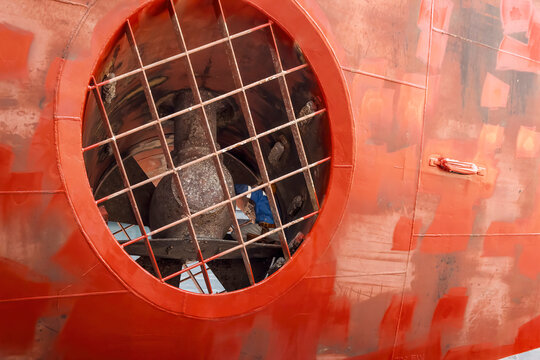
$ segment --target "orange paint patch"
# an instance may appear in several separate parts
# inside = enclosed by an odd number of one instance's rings
[[[516,158],[532,158],[537,157],[540,149],[540,135],[535,128],[530,128],[523,126],[521,126],[518,134],[516,148]]]
[[[527,31],[532,12],[532,5],[530,0],[503,0],[500,5],[501,9],[501,18],[503,25],[504,33],[509,34]]]
[[[499,79],[491,74],[492,73],[487,73],[484,83],[482,92],[481,101],[481,106],[489,108],[505,108],[507,105],[509,90],[509,85]]]
[[[431,49],[431,53],[429,53],[429,40],[430,32],[427,30],[422,30],[419,36],[417,48],[416,57],[424,63],[430,62],[430,68],[435,69],[440,69],[442,65],[446,53],[446,49],[448,40],[448,36],[437,32],[433,32],[432,37]]]
[[[517,233],[522,228],[531,227],[526,221],[520,221],[516,223],[493,223],[488,230],[487,235],[492,234],[509,234],[505,236],[487,236],[484,241],[483,256],[500,256],[515,257],[518,269],[521,274],[535,281],[540,273],[540,263],[538,260],[538,253],[540,253],[540,245],[538,236],[534,235],[525,236],[511,235],[513,233]]]
[[[378,89],[368,89],[365,93],[362,100],[361,116],[371,124],[371,137],[378,139],[385,139],[391,131],[392,124],[394,116],[394,89],[380,88]]]
[[[417,26],[418,24],[418,28],[425,30],[429,29],[431,20],[431,5],[432,1],[430,0],[422,0],[420,7],[419,16]]]
[[[525,243],[522,248],[518,266],[520,273],[532,279],[536,279],[540,271],[540,261],[538,261],[538,255],[540,252],[540,243],[538,242],[538,238],[529,238],[525,241],[521,243]]]
[[[430,62],[430,67],[438,70],[441,66],[446,52],[447,40],[447,36],[439,33],[430,31],[431,17],[431,7],[432,1],[426,0],[422,0],[418,22],[418,28],[421,29],[417,45],[416,57],[424,63]],[[448,31],[452,12],[454,6],[452,1],[444,0],[439,0],[434,3],[433,16],[433,27],[443,30]],[[430,33],[432,37],[431,42],[431,54],[429,54],[430,44]]]
[[[478,153],[482,155],[492,155],[495,151],[501,147],[504,140],[504,128],[498,125],[483,124],[481,132],[479,138]]]
[[[418,43],[417,41],[417,46],[416,57],[420,60],[425,64],[427,63],[429,54],[429,30],[422,30],[419,36]]]
[[[528,45],[530,58],[534,60],[540,60],[540,14],[535,14],[532,18],[530,23],[528,35],[529,39]]]
[[[432,321],[432,329],[438,329],[446,331],[450,329],[458,330],[462,328],[464,316],[468,300],[467,292],[467,288],[463,287],[456,287],[449,290],[447,294],[440,299],[435,309]]]
[[[448,0],[439,0],[434,2],[433,23],[433,27],[447,31],[449,30],[450,22],[451,17],[454,5],[452,1]]]
[[[498,53],[496,67],[497,70],[507,70],[530,71],[531,61],[528,59],[529,55],[529,50],[528,45],[511,37],[505,36],[502,41],[499,47],[500,51]],[[519,56],[512,55],[514,54]]]
[[[403,251],[415,250],[417,243],[417,237],[411,234],[411,229],[413,233],[417,233],[421,227],[421,221],[419,220],[414,223],[414,230],[413,227],[413,220],[408,217],[402,216],[399,220],[394,230],[393,239],[392,250]]]
[[[484,239],[483,256],[513,256],[515,252],[515,247],[518,242],[517,237],[509,235],[507,236],[488,236]],[[492,225],[489,230],[490,234],[497,230],[495,230],[496,226]]]
[[[399,93],[399,97],[397,105],[396,118],[398,125],[399,131],[405,139],[405,143],[410,143],[420,138],[424,112],[425,94],[417,89],[410,87],[402,87]],[[420,84],[425,84],[425,76],[421,74],[405,74],[404,80],[411,83]]]
[[[27,76],[28,71],[27,66],[29,50],[34,38],[34,34],[17,28],[13,26],[5,24],[0,24],[0,79],[15,79],[21,77]]]
[[[393,295],[391,303],[382,319],[379,331],[379,349],[391,348],[394,344],[395,340],[399,344],[404,343],[406,333],[410,330],[416,304],[417,300],[416,296],[406,295],[403,296],[399,295]],[[399,324],[399,329],[396,328]]]
[[[450,24],[450,20],[454,5],[452,1],[446,0],[439,0],[434,2],[433,21],[433,27],[441,29],[448,30]],[[431,20],[431,8],[432,0],[422,0],[420,8],[420,12],[417,25],[419,29],[425,30],[429,29]]]

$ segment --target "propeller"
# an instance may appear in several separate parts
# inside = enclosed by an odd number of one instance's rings
[[[173,175],[167,175],[155,186],[151,182],[132,190],[144,225],[154,230],[181,218],[185,212],[184,205],[173,181]],[[199,260],[191,242],[187,224],[184,223],[154,235],[150,241],[159,269],[164,277],[179,271],[186,262]],[[212,160],[205,160],[178,173],[192,214],[224,199],[217,172]],[[204,129],[201,125],[199,112],[194,111],[174,119],[174,150],[171,154],[176,164],[182,164],[211,153],[213,148],[207,142]],[[193,222],[203,257],[207,258],[238,245],[236,240],[225,238],[232,222],[227,208],[223,207],[194,218]],[[227,291],[231,291],[250,286],[241,253],[237,251],[210,262],[208,266]],[[255,243],[251,245],[248,251],[255,281],[261,281],[267,274],[273,259],[281,255],[281,245]],[[260,180],[244,163],[227,152],[223,157],[225,180],[230,193],[234,195],[234,183],[254,185]],[[137,224],[128,197],[125,195],[116,197],[104,203],[108,216],[108,220],[128,224]],[[206,108],[214,139],[217,139],[217,128],[220,124],[233,122],[224,118],[237,117],[233,102],[220,104],[216,103]],[[124,185],[117,165],[104,174],[95,194],[95,198],[100,198],[123,189]],[[181,90],[160,100],[160,112],[172,113],[189,106],[193,99],[190,90]],[[131,184],[142,182],[149,178],[134,156],[130,156],[123,160],[126,173]],[[139,257],[136,261],[150,273],[154,272],[145,244],[139,241],[124,248],[128,254]],[[180,276],[167,280],[170,285],[178,287],[180,282]],[[208,98],[218,95],[204,89],[203,97]]]

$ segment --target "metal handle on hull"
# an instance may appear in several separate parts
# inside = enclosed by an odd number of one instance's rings
[[[429,166],[436,166],[445,171],[462,175],[475,175],[484,176],[486,169],[475,164],[470,162],[463,162],[458,160],[447,158],[440,156],[432,156],[429,160]]]

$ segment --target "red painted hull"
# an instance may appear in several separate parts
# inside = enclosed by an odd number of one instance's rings
[[[104,358],[423,359],[495,359],[540,347],[539,286],[540,260],[540,157],[539,82],[540,0],[479,0],[475,1],[427,0],[359,2],[342,0],[248,0],[289,32],[298,41],[319,78],[329,108],[333,148],[332,173],[323,213],[297,256],[279,273],[253,288],[214,297],[189,294],[168,287],[138,268],[113,242],[93,200],[85,174],[81,151],[81,120],[88,80],[100,54],[123,20],[151,1],[3,0],[0,15],[0,265],[0,357],[55,358]],[[464,175],[430,162],[432,158],[456,159],[470,172]]]

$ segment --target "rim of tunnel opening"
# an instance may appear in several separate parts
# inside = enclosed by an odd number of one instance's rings
[[[287,32],[288,28],[279,23],[280,17],[286,22],[302,19],[304,26],[297,27],[296,31],[304,36],[292,36],[299,45],[317,77],[324,99],[328,105],[328,111],[331,141],[335,145],[336,135],[340,135],[340,145],[331,147],[332,167],[330,171],[330,181],[326,191],[325,208],[330,202],[336,212],[325,216],[324,208],[317,221],[307,236],[298,253],[288,265],[279,270],[280,275],[271,277],[263,282],[239,291],[218,295],[222,299],[234,294],[240,295],[258,293],[263,294],[271,289],[281,288],[282,290],[272,294],[271,298],[277,297],[301,278],[310,267],[309,254],[320,254],[326,247],[341,217],[348,193],[352,171],[353,139],[351,135],[352,123],[347,92],[333,52],[318,29],[297,5],[291,2],[286,2],[281,10],[288,7],[291,11],[286,16],[270,2],[262,1],[249,1],[248,4],[253,6]],[[203,311],[206,300],[201,302],[202,297],[173,289],[151,280],[148,276],[139,273],[133,274],[133,267],[129,263],[139,267],[126,255],[121,267],[119,261],[118,247],[111,247],[106,252],[114,251],[114,255],[103,259],[122,280],[140,296],[169,311],[189,313],[194,316],[201,316],[201,310],[208,316],[208,311]],[[243,303],[241,309],[237,306],[232,306],[227,309],[209,311],[213,315],[226,316],[263,305],[256,301],[249,304]],[[69,194],[76,212],[81,201],[89,202],[88,189],[83,196],[73,196],[73,191],[69,191],[73,177],[64,175]],[[89,240],[101,257],[103,253],[104,241],[99,241],[89,233],[97,231],[85,231]],[[64,147],[73,143],[59,141],[59,151],[61,166],[65,171],[66,158],[62,156]],[[103,59],[115,36],[112,36],[100,52],[92,56]],[[301,38],[310,38],[319,45],[319,49],[302,45]],[[163,1],[153,1],[146,3],[124,19],[133,19],[134,15],[150,4],[160,3]],[[91,215],[95,223],[103,222],[95,208],[95,201],[94,208]],[[99,66],[87,67],[87,74],[95,74]],[[87,225],[79,213],[80,223],[84,230],[89,230]],[[337,184],[340,189],[348,190],[340,193],[331,190]],[[198,303],[190,303],[190,297],[185,294],[196,296]],[[122,16],[117,16],[116,21],[122,28]],[[170,296],[185,303],[182,307],[170,297]],[[340,123],[334,122],[333,118],[341,116]],[[321,68],[325,76],[320,76],[317,67]],[[112,236],[106,227],[108,236],[110,242]],[[159,293],[163,295],[167,292],[167,297],[155,296]],[[64,138],[63,134],[59,130],[59,139]],[[174,290],[174,293],[183,295],[174,295],[168,290]],[[59,95],[63,94],[61,83]],[[332,85],[325,86],[332,79]],[[77,168],[81,168],[80,158]],[[320,49],[325,50],[321,57]],[[104,235],[103,227],[99,232]],[[59,128],[64,123],[59,121]]]

